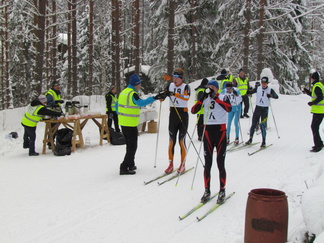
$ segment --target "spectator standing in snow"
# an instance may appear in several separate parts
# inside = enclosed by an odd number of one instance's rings
[[[239,72],[239,76],[235,79],[233,81],[233,86],[238,88],[242,97],[242,107],[241,111],[240,118],[245,118],[243,117],[249,118],[248,112],[249,110],[249,99],[248,95],[249,85],[249,81],[248,76],[247,78],[243,69],[240,69]],[[244,106],[244,112],[243,109],[243,104]]]
[[[220,93],[226,95],[229,97],[232,108],[231,112],[228,113],[227,134],[227,144],[231,143],[230,142],[230,137],[231,125],[234,118],[235,133],[235,136],[234,145],[238,145],[239,141],[239,135],[240,129],[239,122],[241,111],[241,106],[242,98],[240,94],[240,90],[238,88],[234,87],[233,88],[233,83],[229,82],[226,83],[226,88]]]
[[[52,84],[52,86],[45,94],[47,101],[47,106],[51,107],[50,109],[58,112],[62,112],[61,104],[65,102],[62,100],[61,99],[61,95],[60,86],[59,82],[55,81]],[[51,149],[51,143],[48,143],[48,148]],[[53,127],[57,124],[53,123],[52,122],[51,127]],[[56,132],[53,136],[53,140],[54,140],[56,136]]]
[[[273,89],[268,86],[269,81],[268,77],[262,77],[261,80],[261,85],[257,81],[255,88],[248,93],[252,94],[256,93],[256,107],[253,114],[252,120],[252,124],[250,130],[250,136],[249,140],[244,144],[248,145],[252,143],[254,133],[258,123],[260,126],[261,131],[262,135],[262,140],[261,147],[266,147],[266,131],[268,116],[268,112],[270,104],[270,98],[278,99],[279,98],[277,94]]]
[[[197,128],[198,140],[201,141],[203,132],[204,124],[203,120],[204,116],[204,111],[203,106],[200,111],[197,112]],[[208,82],[208,79],[206,78],[204,78],[201,82],[199,86],[195,89],[196,93],[196,98],[195,103],[196,103],[203,97],[206,86]]]
[[[116,132],[120,133],[120,129],[118,123],[118,116],[116,110],[116,105],[117,101],[116,92],[117,91],[115,86],[112,86],[109,91],[106,95],[105,97],[106,99],[106,113],[108,117],[108,121],[107,121],[109,130],[110,129],[112,129],[112,124],[114,120],[114,127]]]
[[[183,82],[184,70],[179,68],[174,69],[172,76],[173,82],[169,83],[166,89],[169,94],[170,98],[170,104],[169,127],[169,147],[168,151],[169,157],[169,165],[165,172],[166,174],[170,174],[173,170],[174,166],[173,162],[174,158],[174,150],[176,142],[177,133],[179,132],[179,144],[181,152],[181,162],[177,172],[182,174],[185,170],[185,161],[187,150],[186,152],[185,137],[187,132],[188,126],[188,101],[190,97],[190,86]]]
[[[26,111],[23,117],[22,118],[21,123],[24,128],[23,144],[23,148],[27,149],[28,147],[29,151],[29,156],[37,156],[40,154],[36,152],[35,151],[36,129],[38,122],[43,119],[43,116],[50,115],[48,116],[58,117],[65,114],[60,112],[52,111],[48,109],[45,107],[47,100],[45,96],[46,95],[40,95],[37,99],[33,100],[28,106]]]
[[[228,82],[233,82],[233,75],[230,74],[229,70],[223,69],[220,74],[216,79],[217,80],[220,82],[220,87],[219,92],[222,92],[223,89],[225,89],[225,84]]]
[[[138,92],[140,89],[142,81],[136,73],[130,76],[130,81],[128,87],[123,90],[120,94],[118,100],[118,111],[117,109],[119,125],[121,126],[122,132],[126,140],[126,152],[123,161],[120,166],[120,175],[131,175],[136,174],[135,155],[137,150],[138,138],[138,131],[137,127],[140,121],[140,108],[152,103],[158,99],[165,99],[167,95],[165,93],[159,94],[154,97],[150,97],[144,100],[139,98]]]
[[[222,203],[225,199],[226,173],[225,167],[226,147],[226,127],[228,112],[230,112],[232,108],[228,96],[218,93],[219,89],[218,81],[212,80],[208,82],[206,90],[202,99],[201,99],[192,107],[191,111],[194,115],[200,110],[203,105],[204,109],[204,115],[205,131],[203,136],[204,152],[205,165],[204,170],[204,177],[205,191],[201,200],[203,203],[209,200],[211,194],[210,189],[211,171],[214,147],[216,147],[217,155],[216,159],[219,172],[220,191],[218,196],[217,203]]]
[[[324,117],[324,88],[323,84],[319,81],[320,76],[318,72],[314,72],[311,76],[312,85],[312,89],[311,91],[307,89],[304,88],[303,92],[308,94],[312,98],[310,102],[308,102],[308,105],[311,106],[311,112],[313,115],[311,126],[311,128],[313,136],[314,145],[310,151],[313,152],[319,152],[323,147],[323,142],[321,138],[319,129]]]

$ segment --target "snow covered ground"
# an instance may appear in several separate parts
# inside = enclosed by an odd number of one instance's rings
[[[324,151],[317,153],[308,152],[313,144],[310,126],[311,120],[310,109],[307,104],[310,98],[305,95],[293,96],[280,95],[279,99],[271,101],[273,113],[269,112],[269,125],[267,144],[273,143],[273,146],[252,156],[246,154],[257,149],[258,145],[248,149],[227,153],[226,161],[227,177],[227,193],[237,192],[231,199],[201,222],[197,222],[196,217],[206,212],[215,201],[211,202],[184,220],[179,222],[178,217],[186,212],[199,202],[204,190],[202,173],[204,167],[198,162],[196,177],[193,184],[194,170],[181,177],[176,187],[174,180],[158,187],[157,182],[144,186],[143,182],[160,175],[168,165],[168,100],[162,103],[161,121],[157,155],[157,165],[154,169],[155,150],[157,134],[141,133],[139,137],[139,145],[136,157],[137,174],[133,176],[119,176],[119,166],[125,153],[125,146],[114,146],[105,142],[103,146],[98,145],[99,136],[97,127],[90,121],[84,129],[84,138],[89,137],[90,143],[83,149],[79,149],[69,156],[61,157],[54,156],[50,151],[37,157],[29,157],[27,151],[22,148],[23,129],[19,123],[24,109],[1,111],[0,150],[0,242],[9,243],[36,243],[125,242],[199,242],[244,243],[245,212],[248,193],[254,188],[270,188],[284,191],[288,198],[289,210],[288,242],[302,242],[304,234],[308,230],[318,235],[324,230],[323,193],[324,180],[323,175]],[[36,150],[41,153],[44,124],[40,123],[37,128]],[[197,154],[191,145],[187,161],[187,169],[197,164]],[[218,191],[218,171],[215,163],[212,169],[212,192]],[[243,141],[247,141],[250,119],[241,119]],[[196,116],[190,114],[189,134],[192,135]],[[4,137],[12,131],[18,132],[20,138],[11,140]],[[195,133],[192,140],[198,149],[200,144]],[[179,161],[180,153],[177,144],[175,162]],[[104,113],[102,104],[91,105]],[[261,141],[261,135],[255,135],[254,141]],[[324,242],[322,233],[316,242]],[[192,88],[198,87],[199,81],[191,84]],[[194,98],[193,94],[189,103],[191,108]],[[232,140],[235,135],[232,127]],[[324,137],[322,124],[321,133]],[[254,95],[251,101],[255,102]]]

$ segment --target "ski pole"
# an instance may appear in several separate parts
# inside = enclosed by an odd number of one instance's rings
[[[210,103],[208,106],[208,111],[206,117],[204,113],[204,126],[202,138],[200,145],[199,152],[196,163],[194,174],[192,182],[191,189],[193,189],[193,185],[196,177],[196,175],[198,164],[198,158],[200,158],[200,154],[204,138],[206,127],[206,120],[205,118],[209,116],[210,108]],[[205,167],[204,163],[203,166],[204,167]]]
[[[183,121],[176,106],[175,105],[170,96],[169,95],[170,100],[173,105],[178,116],[182,124],[184,125]],[[195,146],[191,137],[186,128],[186,133],[188,136],[190,140],[190,141],[192,144],[197,154],[198,154],[198,152],[196,146]],[[200,159],[202,163],[203,163],[201,159]]]
[[[186,162],[186,161],[188,154],[189,148],[190,150],[191,143],[189,143],[189,144],[186,155],[185,156],[184,162]],[[180,176],[181,173],[180,172],[177,178],[177,180],[175,186],[179,185],[178,184],[178,183]],[[193,137],[197,126],[197,124],[196,124],[192,133],[192,137]]]
[[[160,104],[158,118],[158,126],[157,137],[156,142],[155,155],[154,168],[156,168],[157,158],[158,143],[159,139],[160,122],[161,118],[161,111],[162,103],[160,100]]]
[[[197,167],[198,167],[198,163],[200,156],[201,149],[203,144],[204,134],[205,134],[206,124],[204,124],[203,135],[202,134],[202,139],[200,143],[199,153],[197,159],[194,173],[191,187],[191,191],[193,189],[193,185],[196,177]],[[204,163],[203,166],[204,167],[205,167]]]
[[[269,105],[271,110],[271,111],[275,126],[278,138],[279,140],[280,138],[278,131],[278,130],[275,119],[273,112],[273,110],[271,104]]]

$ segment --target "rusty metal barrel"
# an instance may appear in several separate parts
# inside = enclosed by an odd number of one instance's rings
[[[261,188],[259,189],[254,189],[250,191],[246,207],[245,224],[245,228],[244,243],[284,243],[287,241],[288,223],[288,206],[287,197],[284,192],[278,190],[265,188]]]

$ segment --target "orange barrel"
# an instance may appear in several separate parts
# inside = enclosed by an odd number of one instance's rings
[[[288,207],[287,198],[284,192],[278,190],[263,188],[258,189],[254,189],[250,191],[246,206],[245,227],[244,243],[284,243],[287,241],[288,221]]]

